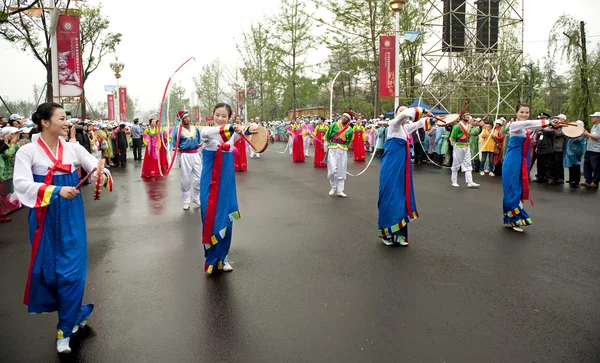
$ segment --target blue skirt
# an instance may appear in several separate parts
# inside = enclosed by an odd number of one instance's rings
[[[205,265],[205,271],[211,274],[215,267],[220,270],[225,261],[230,249],[231,242],[233,221],[240,218],[238,207],[236,189],[234,165],[234,155],[230,152],[223,152],[221,173],[216,182],[219,183],[218,197],[216,201],[216,213],[214,225],[211,238],[211,244],[204,244],[205,256],[206,260]],[[204,226],[207,214],[207,208],[209,204],[209,197],[211,181],[215,159],[216,151],[202,150],[203,166],[200,183],[201,207],[202,222]]]
[[[523,149],[525,141],[525,137],[521,136],[511,136],[509,140],[502,167],[503,201],[504,224],[513,227],[531,225],[532,220],[525,210],[523,205],[522,168]],[[526,161],[528,166],[530,162],[530,153],[528,153]]]
[[[81,194],[71,200],[59,197],[53,200],[47,207],[39,248],[34,260],[30,282],[28,313],[44,313],[58,311],[59,322],[57,327],[59,339],[71,336],[73,327],[88,319],[93,309],[93,304],[82,306],[87,268],[87,242],[85,216]],[[72,173],[64,175],[55,175],[52,182],[53,186],[77,186],[79,179],[76,170]],[[38,208],[32,208],[29,213],[30,237],[32,244],[35,232],[39,225],[37,217]],[[45,175],[34,175],[34,182],[44,182]]]
[[[399,138],[391,138],[386,141],[380,169],[380,174],[378,208],[379,214],[378,221],[379,237],[387,239],[394,237],[398,240],[408,241],[408,223],[412,220],[418,218],[412,178],[412,165],[407,157],[407,141]],[[410,199],[413,212],[410,215],[408,209],[406,202],[406,163],[408,163],[411,171],[410,186]]]

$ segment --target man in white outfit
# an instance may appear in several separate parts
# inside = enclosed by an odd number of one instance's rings
[[[200,131],[195,126],[191,125],[191,121],[186,111],[181,110],[177,114],[177,119],[181,122],[181,126],[173,129],[172,142],[176,144],[179,135],[178,149],[180,170],[180,185],[183,196],[184,205],[183,210],[189,210],[192,201],[200,207],[200,178],[202,167],[202,161],[199,153],[199,149],[201,145]],[[181,130],[181,135],[178,131]]]
[[[470,123],[469,124],[470,116],[469,112],[463,109],[460,114],[460,118],[458,124],[453,127],[449,138],[453,146],[453,163],[451,169],[451,181],[453,187],[459,187],[458,180],[458,173],[460,169],[465,173],[465,177],[468,188],[476,188],[480,186],[479,184],[473,182],[472,173],[472,169],[470,147],[469,141]]]
[[[332,123],[323,139],[324,148],[327,153],[327,159],[328,177],[331,188],[329,195],[332,196],[336,194],[340,197],[346,198],[347,196],[344,191],[347,167],[347,150],[352,141],[353,135],[353,131],[349,124],[352,117],[352,111],[346,111],[343,115],[341,121]]]

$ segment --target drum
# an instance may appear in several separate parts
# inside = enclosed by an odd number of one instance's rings
[[[561,128],[565,137],[570,138],[576,138],[580,137],[584,134],[585,130],[585,129],[582,125],[575,123],[570,123],[566,126]]]
[[[445,126],[449,124],[453,123],[459,120],[460,119],[460,115],[458,114],[448,114],[448,115],[441,117],[434,117],[438,120],[437,125],[440,126]]]
[[[254,150],[257,153],[262,153],[267,149],[268,145],[269,138],[269,134],[266,128],[265,128],[260,124],[255,131],[257,133],[253,133],[250,140],[248,137],[244,136],[246,140]]]

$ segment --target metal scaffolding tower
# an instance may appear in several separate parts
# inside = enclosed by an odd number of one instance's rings
[[[514,115],[514,105],[519,101],[521,84],[521,72],[523,61],[523,0],[428,0],[422,25],[426,29],[428,41],[423,44],[421,51],[422,70],[421,75],[421,93],[423,100],[431,106],[444,109],[451,113],[458,113],[466,100],[470,101],[468,108],[472,115],[489,119],[497,115]],[[498,75],[497,81],[494,73]]]

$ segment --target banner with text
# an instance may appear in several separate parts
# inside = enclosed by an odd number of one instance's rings
[[[114,121],[115,119],[115,108],[114,95],[112,94],[108,94],[107,97],[108,117],[108,118],[110,121]]]
[[[83,91],[82,74],[83,74],[82,67],[80,34],[80,18],[76,15],[59,15],[56,31],[57,46],[55,60],[58,66],[59,88],[59,93],[60,97],[77,97],[82,95]]]
[[[199,106],[195,106],[194,109],[194,116],[196,117],[194,117],[196,122],[200,121],[200,113]]]
[[[119,88],[119,108],[120,120],[123,121],[127,121],[127,93],[126,88],[122,87],[123,88]]]
[[[395,52],[395,40],[394,36],[380,36],[380,54],[379,77],[379,97],[393,97],[395,94]]]

